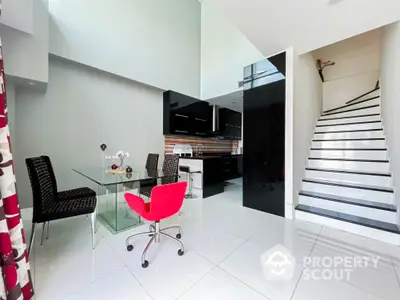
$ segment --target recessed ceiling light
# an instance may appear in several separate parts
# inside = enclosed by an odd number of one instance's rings
[[[35,83],[33,82],[29,82],[29,85],[35,85]]]
[[[328,5],[334,5],[339,3],[340,2],[345,1],[343,0],[328,0]]]

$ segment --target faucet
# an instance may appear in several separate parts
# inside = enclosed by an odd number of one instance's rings
[[[202,144],[198,144],[196,147],[196,151],[197,155],[202,154],[202,152],[199,152],[199,148],[200,146],[203,150],[204,149],[204,145]]]

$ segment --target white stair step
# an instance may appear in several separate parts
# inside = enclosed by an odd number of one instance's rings
[[[307,179],[303,179],[302,186],[302,190],[311,192],[329,194],[372,201],[376,202],[380,202],[390,204],[394,204],[394,198],[393,191],[391,188],[372,186],[352,184],[352,183],[337,182],[333,181],[323,180],[310,179],[306,178]]]
[[[355,150],[313,150],[314,148],[310,150],[310,157],[320,158],[343,159],[352,159],[375,160],[388,160],[387,151],[364,150],[363,151]]]
[[[380,90],[380,88],[377,89],[369,92],[365,94],[360,97],[353,99],[350,100],[345,103],[348,104],[349,104],[360,101],[374,97],[379,96],[381,95]]]
[[[354,131],[350,130],[345,130],[333,132],[326,132],[320,128],[318,128],[315,132],[313,138],[314,139],[326,140],[326,139],[330,140],[331,139],[352,139],[361,138],[365,139],[370,138],[382,138],[384,137],[383,133],[383,129],[371,130]]]
[[[380,129],[382,128],[382,124],[379,120],[379,122],[371,123],[360,123],[354,124],[334,125],[330,125],[319,127],[317,126],[315,130],[317,132],[347,131],[352,130],[367,130]]]
[[[318,141],[313,140],[312,143],[312,148],[327,148],[334,149],[332,148],[349,149],[385,149],[386,151],[386,145],[385,140],[322,140],[316,140]]]
[[[378,105],[368,105],[370,106],[365,106],[365,108],[359,109],[350,109],[344,110],[340,112],[334,112],[323,114],[320,119],[330,118],[335,117],[339,117],[356,116],[368,114],[373,114],[380,113],[380,106]]]
[[[362,160],[338,159],[316,158],[310,157],[308,161],[308,167],[315,168],[330,169],[334,169],[355,170],[369,172],[378,172],[382,173],[386,172],[390,172],[389,167],[389,161],[385,160]]]
[[[342,106],[327,110],[322,113],[325,114],[335,112],[339,112],[352,109],[353,110],[363,108],[367,106],[376,105],[380,105],[381,101],[379,96],[371,96],[365,99],[360,99],[353,102],[349,104],[346,104]]]
[[[344,213],[379,221],[393,223],[394,225],[397,221],[397,213],[393,206],[388,210],[389,205],[382,207],[378,205],[374,205],[374,202],[370,201],[366,201],[344,197],[336,197],[333,195],[319,194],[309,193],[305,192],[299,194],[299,204],[310,206],[341,213]],[[378,209],[375,207],[384,208],[386,209]],[[324,197],[329,196],[331,197]]]
[[[317,125],[333,125],[347,123],[364,122],[377,121],[381,121],[381,119],[380,114],[373,114],[369,115],[365,115],[355,116],[340,118],[334,118],[336,117],[321,119],[317,121]]]
[[[375,185],[383,187],[391,188],[393,185],[392,178],[389,173],[374,173],[351,171],[330,169],[306,168],[305,174],[305,178],[321,180],[335,181],[339,182],[348,183],[362,184],[369,185]]]
[[[295,215],[296,219],[310,222],[347,231],[349,232],[395,245],[400,247],[400,231],[395,224],[380,222],[373,222],[373,220],[369,221],[367,218],[353,217],[340,213],[335,213],[328,210],[315,209],[302,205],[298,205],[296,208]]]

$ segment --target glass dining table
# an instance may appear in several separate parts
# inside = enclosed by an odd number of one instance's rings
[[[124,198],[124,193],[129,192],[138,195],[141,183],[148,182],[152,183],[160,179],[165,178],[177,177],[177,174],[165,174],[160,170],[149,170],[145,169],[139,170],[135,169],[132,173],[124,174],[114,174],[107,170],[101,167],[92,167],[88,168],[72,168],[73,171],[93,182],[97,185],[97,196],[98,200],[97,207],[97,216],[112,233],[116,233],[132,227],[140,225],[142,222],[140,216],[130,209]]]

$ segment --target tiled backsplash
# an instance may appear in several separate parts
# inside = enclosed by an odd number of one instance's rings
[[[165,136],[165,154],[172,154],[174,144],[190,144],[193,148],[194,152],[196,145],[201,144],[204,146],[203,153],[219,153],[236,151],[238,145],[238,141],[224,140],[205,138],[192,137],[170,136]]]

